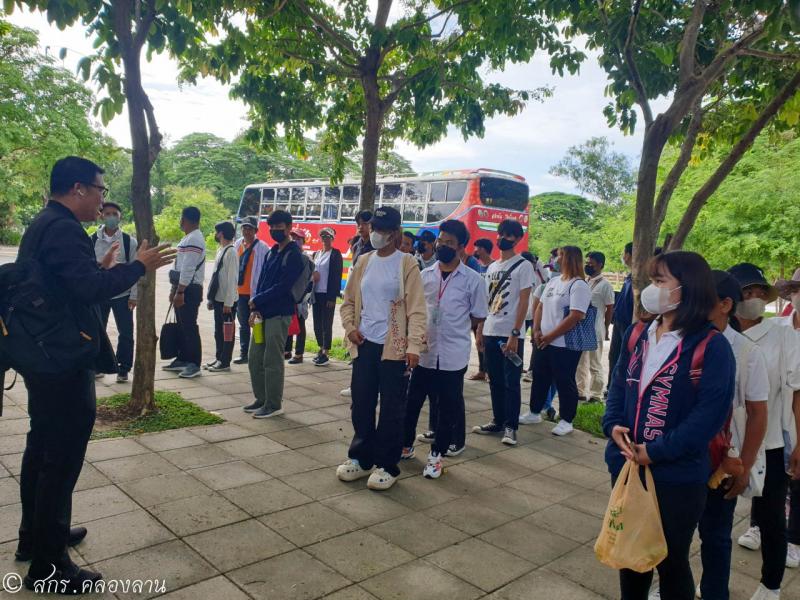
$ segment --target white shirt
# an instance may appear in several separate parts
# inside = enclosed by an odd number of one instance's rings
[[[381,257],[376,252],[369,258],[361,283],[362,308],[359,329],[360,333],[369,341],[378,344],[383,344],[387,335],[391,304],[399,297],[401,269],[403,253],[397,250],[387,257]]]
[[[118,228],[113,235],[107,235],[104,224],[97,229],[97,239],[94,249],[97,262],[100,263],[111,246],[115,242],[119,242],[119,249],[116,258],[116,264],[125,264],[126,260],[122,230]],[[134,284],[130,289],[123,292],[111,299],[116,299],[128,296],[130,300],[136,301],[138,297],[138,284]],[[135,261],[137,257],[137,251],[138,247],[137,240],[132,236],[130,236],[130,249],[129,262]]]
[[[485,275],[487,287],[488,298],[492,298],[493,292],[500,282],[507,270],[521,260],[521,265],[516,267],[494,296],[484,328],[484,335],[491,336],[508,337],[515,328],[521,290],[533,288],[534,273],[532,264],[517,254],[509,259],[496,261],[489,266]]]
[[[434,265],[437,261],[435,252],[430,258],[426,260],[421,254],[417,255],[418,260],[422,266],[422,269],[428,268]]]
[[[767,450],[785,447],[784,430],[792,436],[796,434],[792,409],[793,391],[800,389],[800,337],[795,330],[783,326],[771,319],[764,319],[759,323],[742,333],[757,344],[763,352],[766,363],[769,383],[768,423],[765,444]]]
[[[791,314],[786,316],[777,316],[770,319],[774,321],[778,324],[782,326],[786,326],[794,329],[794,316],[798,313],[794,309]]]
[[[175,269],[180,271],[180,284],[186,286],[193,284],[203,285],[204,279],[204,267],[199,265],[204,262],[206,249],[204,236],[200,230],[196,229],[191,232],[182,238],[177,247],[177,255],[175,265]]]
[[[224,258],[217,277],[218,287],[214,300],[218,302],[222,302],[225,307],[233,307],[238,298],[238,283],[239,259],[233,244],[229,245],[218,249],[216,254],[214,268],[216,270],[224,251]]]
[[[540,297],[542,308],[541,331],[545,336],[555,329],[564,319],[564,309],[577,310],[585,314],[588,310],[591,300],[591,290],[586,282],[578,278],[564,280],[560,275],[547,282]],[[550,345],[557,347],[565,347],[565,340],[563,335],[554,339]]]
[[[428,318],[427,324],[428,336],[427,352],[420,354],[420,365],[426,368],[453,371],[464,369],[468,365],[472,346],[471,329],[471,317],[482,319],[488,316],[486,289],[482,276],[460,262],[457,268],[444,280],[438,262],[422,271],[421,275],[426,302]]]
[[[766,362],[763,351],[755,344],[747,355],[746,375],[744,392],[745,398],[740,398],[740,374],[743,367],[737,361],[736,370],[736,385],[733,406],[742,406],[745,401],[754,402],[768,402],[770,389]],[[734,355],[737,359],[747,338],[729,326],[722,333],[731,345]]]
[[[615,303],[615,299],[613,287],[609,281],[604,278],[602,274],[589,279],[588,283],[592,294],[591,299],[591,303],[596,309],[595,327],[598,341],[604,340],[605,335],[605,314],[607,306],[613,306]]]
[[[320,250],[316,253],[314,258],[315,266],[315,271],[319,273],[320,276],[318,281],[314,285],[314,292],[322,294],[327,292],[328,279],[329,275],[331,251]]]
[[[660,340],[657,340],[656,332],[659,322],[655,319],[648,328],[647,333],[648,337],[643,356],[643,366],[640,375],[640,390],[645,389],[651,382],[658,371],[663,367],[667,360],[673,353],[683,338],[683,335],[678,331],[671,331],[662,333]]]

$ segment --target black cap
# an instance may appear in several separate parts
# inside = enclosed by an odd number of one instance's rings
[[[394,230],[400,227],[401,223],[401,216],[398,210],[391,207],[379,207],[374,213],[370,222],[373,229],[384,231],[390,230]]]
[[[257,217],[253,216],[248,216],[241,219],[241,226],[244,227],[246,226],[251,227],[256,230],[258,230],[258,221]]]
[[[719,270],[713,270],[712,273],[717,295],[719,299],[731,298],[734,303],[741,302],[743,298],[740,283],[732,275],[725,271]]]
[[[774,286],[768,283],[762,270],[758,267],[750,263],[740,263],[728,269],[728,273],[736,279],[742,289],[755,285],[761,286],[766,289],[768,294],[767,301],[771,302],[777,299],[777,291]]]

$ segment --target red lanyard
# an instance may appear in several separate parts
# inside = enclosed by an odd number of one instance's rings
[[[440,304],[443,295],[447,287],[454,276],[456,271],[452,271],[448,277],[443,288],[442,285],[443,279],[440,270],[440,280],[438,296],[437,301],[437,305]]]

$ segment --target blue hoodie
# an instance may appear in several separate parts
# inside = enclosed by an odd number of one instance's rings
[[[710,474],[709,442],[722,427],[730,411],[735,388],[735,358],[729,343],[720,333],[710,338],[705,350],[700,384],[694,384],[688,377],[695,346],[707,337],[713,326],[709,324],[697,333],[686,335],[654,377],[652,382],[639,394],[639,379],[643,366],[642,355],[647,339],[647,329],[642,333],[631,355],[628,349],[628,340],[635,326],[630,327],[625,334],[619,359],[614,371],[603,422],[603,431],[609,438],[614,425],[629,426],[633,443],[645,443],[655,483],[675,485],[707,482]],[[616,479],[625,461],[614,441],[609,439],[605,456],[610,473]]]

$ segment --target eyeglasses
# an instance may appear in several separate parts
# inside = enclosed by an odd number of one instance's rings
[[[101,194],[104,199],[108,196],[109,190],[110,192],[109,188],[95,184],[86,182],[82,182],[86,185],[100,190]]]

